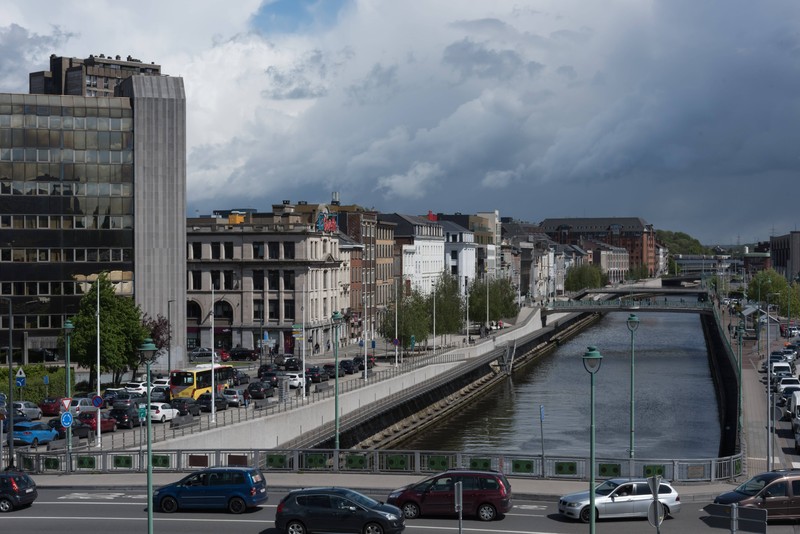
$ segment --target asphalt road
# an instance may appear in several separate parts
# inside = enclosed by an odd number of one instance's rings
[[[117,534],[139,534],[147,529],[146,494],[140,490],[124,491],[82,491],[46,489],[41,491],[37,502],[31,507],[3,515],[1,520],[3,532],[24,532],[28,534],[52,534],[56,532],[113,532]],[[168,515],[158,511],[154,512],[154,533],[191,532],[195,534],[218,534],[221,529],[236,534],[280,534],[274,527],[274,517],[277,504],[284,494],[271,491],[269,502],[258,509],[238,516],[222,512],[180,512]],[[560,534],[585,533],[588,529],[587,525],[564,518],[558,514],[556,502],[516,500],[514,509],[500,521],[486,523],[470,518],[464,518],[462,532],[474,534]],[[687,534],[727,531],[709,526],[707,514],[701,510],[706,502],[685,503],[678,517],[667,519],[661,526],[661,532]],[[406,534],[451,534],[458,532],[458,520],[454,517],[442,518],[423,518],[407,522]],[[645,519],[599,521],[596,529],[597,533],[636,534],[656,531]],[[800,525],[788,524],[770,524],[768,532],[772,534],[800,534]],[[385,495],[370,494],[374,498],[385,499]]]

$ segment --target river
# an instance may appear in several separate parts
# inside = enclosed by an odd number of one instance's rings
[[[509,377],[504,383],[457,414],[416,436],[400,446],[406,450],[473,451],[490,450],[541,454],[543,446],[546,455],[587,457],[589,452],[590,410],[590,377],[580,359],[588,346],[595,346],[603,356],[601,367],[595,376],[596,394],[596,453],[598,457],[627,458],[630,438],[630,355],[631,335],[625,323],[629,313],[609,313],[599,322],[535,363]],[[641,459],[714,458],[718,456],[720,433],[717,402],[699,315],[680,313],[639,313],[640,325],[635,334],[635,457]]]

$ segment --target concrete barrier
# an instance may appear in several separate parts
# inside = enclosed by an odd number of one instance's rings
[[[190,414],[185,415],[179,415],[170,421],[170,428],[176,428],[188,426],[197,424],[201,423],[199,417],[196,418]]]

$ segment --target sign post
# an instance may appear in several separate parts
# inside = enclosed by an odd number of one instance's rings
[[[711,520],[707,521],[707,524],[712,527],[728,530],[731,532],[750,532],[760,534],[766,534],[767,530],[767,520],[768,514],[767,510],[758,508],[741,508],[735,503],[730,505],[718,504],[709,504],[702,509],[711,516]]]
[[[463,483],[461,481],[454,483],[455,497],[455,510],[458,514],[458,530],[459,534],[463,533],[462,528],[463,504]]]
[[[664,511],[664,506],[660,502],[658,496],[661,479],[661,475],[656,475],[647,479],[648,485],[653,496],[653,500],[648,510],[648,520],[650,524],[656,528],[657,534],[660,534],[660,526],[663,522],[665,514]]]

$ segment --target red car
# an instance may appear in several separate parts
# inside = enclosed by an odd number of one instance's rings
[[[230,360],[230,354],[224,349],[216,349],[216,356],[218,361],[222,362],[226,362]]]
[[[101,432],[115,432],[117,425],[117,421],[106,412],[101,412]],[[95,411],[93,412],[84,412],[78,415],[78,420],[82,422],[91,428],[95,433],[97,430],[97,419],[96,414],[99,412]]]
[[[62,402],[63,398],[61,397],[47,397],[38,405],[42,412],[42,415],[47,416],[58,416],[63,410]]]

